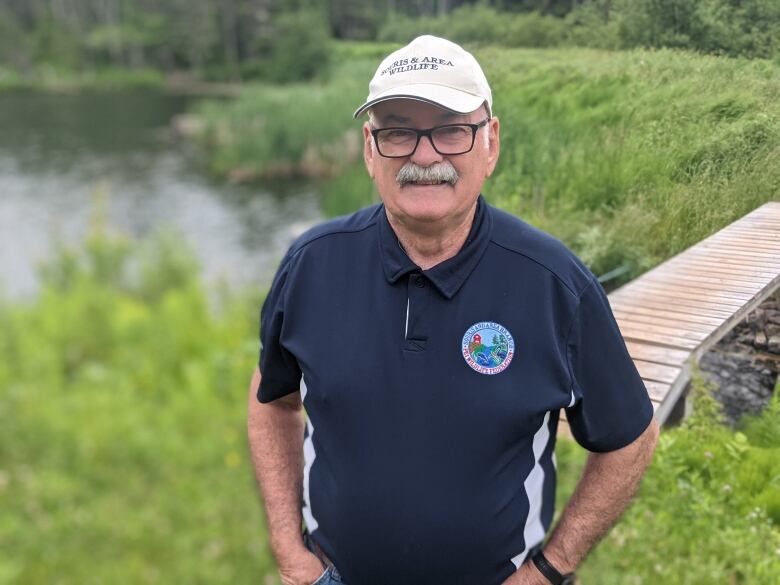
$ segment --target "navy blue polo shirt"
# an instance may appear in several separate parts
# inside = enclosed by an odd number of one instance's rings
[[[553,517],[556,474],[554,450],[559,411],[565,407],[574,438],[587,449],[600,452],[621,448],[638,438],[654,415],[646,390],[628,354],[602,288],[586,267],[560,241],[489,205],[480,197],[469,238],[457,255],[424,272],[403,252],[380,204],[311,229],[291,246],[279,269],[261,312],[260,402],[269,402],[300,389],[307,416],[302,514],[311,535],[337,567],[348,585],[498,585],[513,573],[548,530]]]

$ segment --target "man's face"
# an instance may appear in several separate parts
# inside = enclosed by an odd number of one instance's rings
[[[441,155],[435,151],[428,137],[421,137],[414,154],[401,158],[387,158],[380,155],[374,143],[370,123],[364,124],[364,157],[369,174],[375,183],[389,215],[400,223],[423,230],[460,221],[471,211],[478,197],[485,179],[493,173],[499,154],[499,124],[497,118],[493,118],[477,131],[473,147],[470,152],[458,155]],[[397,99],[379,103],[372,108],[374,127],[401,127],[424,129],[439,125],[465,123],[476,124],[488,118],[483,106],[469,114],[456,114],[435,106],[415,100]],[[408,183],[401,185],[397,180],[398,171],[408,162],[424,167],[429,167],[449,161],[458,173],[458,179],[454,184],[442,183],[437,185]]]

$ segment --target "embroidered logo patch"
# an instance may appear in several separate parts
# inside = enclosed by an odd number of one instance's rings
[[[500,373],[508,367],[514,355],[515,347],[513,337],[506,328],[496,322],[480,322],[471,326],[465,333],[462,340],[462,354],[467,364],[478,373],[491,375]]]

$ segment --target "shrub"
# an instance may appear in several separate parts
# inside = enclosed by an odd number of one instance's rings
[[[325,16],[318,10],[309,9],[282,13],[274,22],[274,31],[271,43],[271,53],[265,69],[267,80],[275,82],[291,82],[311,79],[328,67],[330,38]]]
[[[696,3],[685,0],[624,0],[617,4],[612,16],[619,24],[619,36],[624,47],[673,47],[688,48],[704,52],[738,56],[771,58],[780,48],[780,6],[772,0],[747,0],[740,2],[732,2],[728,0],[704,0]]]
[[[0,581],[4,583],[136,583],[167,582],[250,583],[274,578],[275,570],[269,553],[245,440],[246,389],[257,355],[256,329],[259,293],[228,294],[219,302],[206,296],[194,265],[180,238],[169,235],[141,246],[103,233],[93,235],[84,249],[61,252],[48,266],[40,295],[27,304],[0,304],[0,433]]]
[[[591,555],[578,572],[584,583],[611,585],[658,583],[673,585],[708,585],[712,583],[735,583],[754,584],[773,582],[780,573],[780,446],[776,430],[780,427],[779,387],[772,406],[759,416],[746,421],[743,430],[736,432],[720,424],[719,407],[697,378],[694,384],[695,403],[693,416],[679,428],[665,430],[662,434],[654,458],[635,500],[623,518]],[[567,500],[584,460],[584,454],[569,440],[563,440],[556,451],[563,478],[559,502]]]
[[[352,118],[352,111],[364,100],[366,93],[366,79],[370,78],[376,65],[372,63],[348,62],[334,65],[329,80],[316,84],[291,84],[283,86],[255,84],[245,89],[236,101],[206,101],[196,108],[195,115],[203,121],[204,128],[198,139],[205,148],[213,171],[237,181],[255,180],[262,177],[307,176],[317,177],[334,175],[360,157],[361,140],[359,128]]]
[[[544,16],[537,13],[503,13],[483,4],[465,4],[442,17],[424,17],[412,19],[406,16],[394,15],[381,27],[378,36],[378,40],[405,43],[422,34],[431,34],[444,37],[458,43],[496,44],[506,46],[521,46],[536,47],[561,45],[566,42],[566,24],[564,20],[550,16]]]

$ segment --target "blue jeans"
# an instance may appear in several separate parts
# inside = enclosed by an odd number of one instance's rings
[[[311,585],[343,585],[340,575],[333,565],[328,565],[323,574]]]
[[[322,561],[326,568],[322,574],[312,585],[346,585],[342,580],[341,575],[332,563],[325,556],[310,536],[308,532],[303,532],[303,538],[305,546]],[[541,545],[537,545],[530,550],[526,558],[525,563],[530,562],[531,557],[541,548]]]

